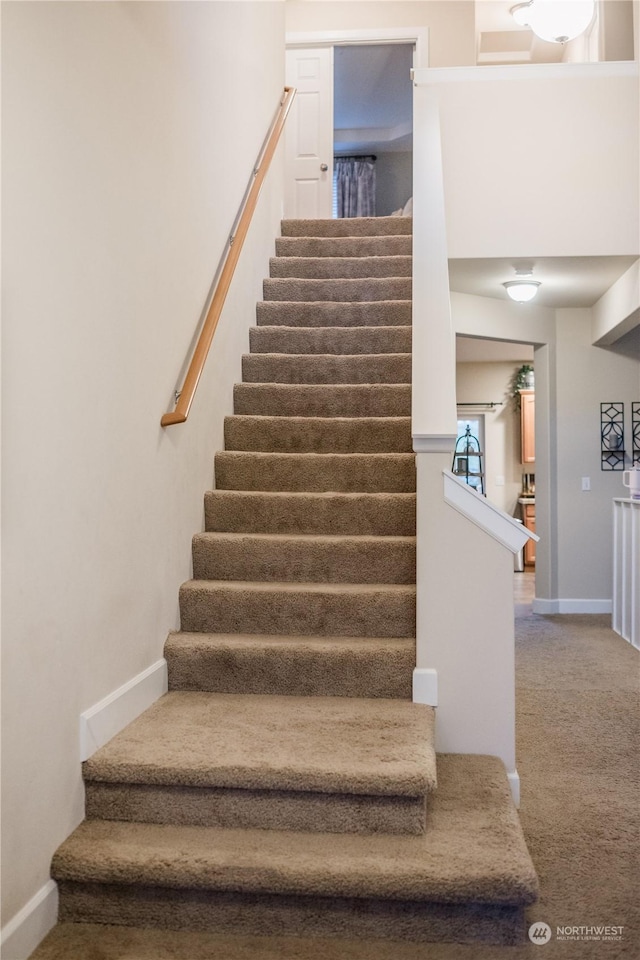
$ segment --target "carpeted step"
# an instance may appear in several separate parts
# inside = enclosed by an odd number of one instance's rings
[[[319,384],[326,383],[368,384],[383,383],[411,383],[412,358],[411,353],[403,354],[327,355],[257,354],[244,355],[242,359],[243,381],[263,383],[303,383]]]
[[[415,637],[415,586],[390,584],[270,583],[227,581],[191,580],[180,587],[181,629],[188,632],[299,635],[313,636],[318,635],[360,637]]]
[[[281,236],[312,237],[346,237],[408,235],[412,235],[412,217],[371,217],[364,218],[318,219],[313,220],[303,219],[290,219],[281,221]]]
[[[433,743],[434,708],[402,701],[322,697],[269,696],[199,692],[173,692],[165,695],[83,764],[88,819],[122,820],[156,823],[337,833],[424,833],[427,794],[436,787],[436,764]]]
[[[269,274],[270,278],[295,278],[318,279],[385,277],[412,277],[412,256],[390,256],[386,255],[365,257],[359,256],[317,257],[275,257],[270,259]]]
[[[493,757],[438,756],[438,790],[430,804],[426,833],[418,836],[311,833],[99,821],[85,821],[59,848],[53,858],[52,875],[59,885],[61,921],[131,924],[141,926],[267,935],[271,933],[339,937],[347,930],[352,938],[519,942],[524,936],[523,908],[537,897],[537,879],[525,843],[502,763]]]
[[[268,533],[368,535],[377,536],[414,536],[416,531],[416,499],[413,493],[335,493],[331,492],[307,493],[212,490],[205,493],[205,530],[213,531]]]
[[[398,300],[410,300],[412,295],[412,281],[410,277],[389,277],[385,278],[331,279],[324,280],[281,278],[267,279],[263,281],[263,300],[272,301],[305,301],[360,302]]]
[[[193,577],[197,580],[213,580],[288,581],[342,583],[415,583],[415,537],[319,536],[280,534],[249,534],[204,532],[193,537]]]
[[[215,455],[215,479],[217,489],[307,492],[416,492],[415,458],[413,454],[300,454],[223,451]]]
[[[410,326],[412,321],[412,304],[410,299],[367,301],[353,303],[321,301],[310,302],[296,301],[258,301],[256,308],[257,326],[271,326],[278,325],[310,327],[341,326]]]
[[[411,417],[411,386],[407,384],[337,384],[333,385],[241,383],[234,386],[234,410],[236,415],[254,415],[296,417],[300,416],[315,417],[352,417],[356,418],[383,417]]]
[[[394,326],[384,327],[330,327],[310,328],[279,326],[250,328],[250,353],[307,354],[396,354],[411,353],[411,328]]]
[[[383,235],[385,236],[355,237],[280,237],[275,240],[275,249],[277,257],[357,257],[412,255],[412,235]]]
[[[225,446],[226,451],[238,450],[264,452],[366,453],[371,452],[408,453],[412,452],[412,442],[410,418],[379,417],[375,418],[298,417],[232,416],[225,418],[224,426]]]
[[[169,635],[163,652],[168,663],[169,690],[182,690],[291,696],[339,696],[412,700],[412,676],[415,663],[415,640],[411,638],[393,638],[219,634],[175,632]]]
[[[424,947],[407,942],[373,940],[369,939],[351,940],[347,929],[339,940],[301,935],[247,936],[201,931],[85,923],[58,923],[28,960],[320,960],[424,960]],[[497,960],[496,946],[468,944],[464,947],[443,947],[456,951],[445,955],[448,960]],[[511,948],[505,947],[508,952],[508,960],[513,960]],[[440,958],[429,947],[432,960]],[[584,953],[579,960],[586,960]]]

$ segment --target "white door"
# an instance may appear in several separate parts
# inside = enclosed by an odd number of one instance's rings
[[[333,46],[313,48],[288,49],[286,55],[286,84],[298,89],[285,130],[285,188],[284,217],[304,219],[332,218],[333,168]]]

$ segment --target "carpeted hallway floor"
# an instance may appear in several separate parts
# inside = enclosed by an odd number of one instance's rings
[[[638,747],[640,729],[638,705],[638,654],[611,630],[608,616],[536,616],[518,596],[517,647],[518,767],[522,782],[521,820],[541,884],[541,901],[527,912],[529,922],[550,924],[553,938],[546,944],[528,943],[518,947],[442,944],[378,943],[268,938],[218,938],[213,935],[75,925],[59,925],[33,956],[33,960],[241,960],[459,960],[613,960],[640,957],[640,921],[638,905]],[[622,926],[622,940],[557,940],[556,927]]]

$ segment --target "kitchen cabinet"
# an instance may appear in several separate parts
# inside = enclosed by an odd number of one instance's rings
[[[535,391],[531,390],[520,391],[521,411],[521,462],[524,464],[535,462]]]
[[[535,502],[521,502],[522,506],[524,526],[532,532],[536,533],[535,506]],[[535,566],[536,556],[536,542],[532,540],[528,540],[524,547],[524,560],[525,566]]]

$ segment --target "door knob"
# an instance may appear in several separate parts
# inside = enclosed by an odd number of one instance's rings
[[[320,170],[325,173],[328,169],[328,165],[326,163],[322,163],[320,166]]]

